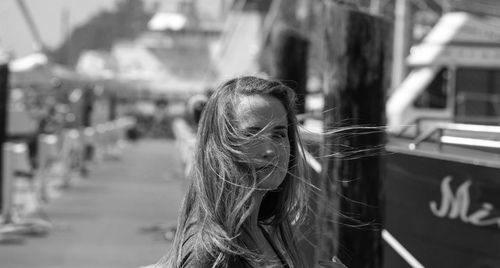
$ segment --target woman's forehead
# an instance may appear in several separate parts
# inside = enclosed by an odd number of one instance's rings
[[[240,129],[244,129],[257,127],[261,129],[267,126],[277,127],[278,126],[287,126],[287,112],[283,104],[275,97],[267,95],[246,95],[240,97],[235,109],[235,118]]]

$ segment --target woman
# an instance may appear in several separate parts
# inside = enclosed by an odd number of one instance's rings
[[[294,240],[294,227],[304,214],[308,197],[305,190],[306,182],[300,172],[299,159],[300,145],[294,109],[294,99],[292,90],[278,82],[252,77],[242,77],[230,80],[220,86],[209,99],[199,123],[195,156],[192,170],[190,174],[192,180],[185,199],[179,220],[177,231],[171,250],[160,266],[167,267],[306,267]]]

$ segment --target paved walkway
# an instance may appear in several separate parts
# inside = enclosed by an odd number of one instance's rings
[[[126,149],[121,160],[111,160],[94,166],[89,178],[77,182],[64,192],[62,196],[48,204],[46,211],[48,216],[56,226],[49,235],[44,237],[28,237],[24,243],[17,245],[0,245],[0,268],[116,268],[137,267],[153,263],[168,249],[169,243],[164,237],[162,232],[150,231],[156,224],[175,223],[183,192],[182,170],[178,153],[173,141],[157,140],[144,140],[132,145]]]

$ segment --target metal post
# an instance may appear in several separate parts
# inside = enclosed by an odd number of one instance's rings
[[[297,100],[297,112],[301,114],[305,113],[306,83],[307,85],[307,58],[309,42],[306,37],[301,34],[296,30],[281,23],[275,30],[276,34],[274,34],[271,44],[273,57],[274,59],[272,76],[280,80],[295,91]]]
[[[44,52],[46,51],[46,47],[42,39],[39,31],[28,8],[25,3],[24,0],[17,0],[18,7],[19,7],[26,22],[37,47],[37,50]]]
[[[8,102],[9,96],[8,81],[9,71],[7,63],[0,63],[0,149],[7,140],[7,134]],[[4,164],[3,154],[1,152],[0,155],[0,212],[4,211],[5,205],[3,202],[4,198],[4,194],[6,186],[3,176]]]
[[[1,175],[2,175],[2,202],[3,206],[1,219],[3,224],[8,224],[13,222],[12,203],[13,180],[12,159],[12,144],[8,143],[2,143],[2,160],[3,167]]]
[[[391,85],[391,90],[395,89],[403,80],[407,73],[407,69],[405,61],[409,51],[410,43],[411,32],[410,13],[410,4],[408,0],[396,0],[395,7],[395,23],[394,27],[393,52],[392,78]]]

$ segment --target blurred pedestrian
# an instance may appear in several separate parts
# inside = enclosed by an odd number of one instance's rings
[[[150,135],[156,138],[173,138],[173,133],[171,127],[171,119],[168,108],[169,103],[168,99],[164,96],[162,96],[154,101],[155,105],[154,108],[153,121],[150,130]]]
[[[202,112],[208,100],[207,96],[203,94],[195,94],[188,99],[186,105],[186,110],[188,122],[190,123],[194,130],[196,133],[199,122],[200,121]]]
[[[252,77],[242,77],[230,80],[220,86],[209,99],[200,120],[194,161],[190,176],[191,182],[181,212],[174,241],[170,253],[154,267],[306,267],[304,261],[294,239],[298,224],[305,214],[308,195],[306,190],[307,178],[301,174],[300,161],[305,158],[300,156],[302,151],[295,117],[294,98],[292,90],[279,82]],[[329,267],[341,267],[332,262]]]

